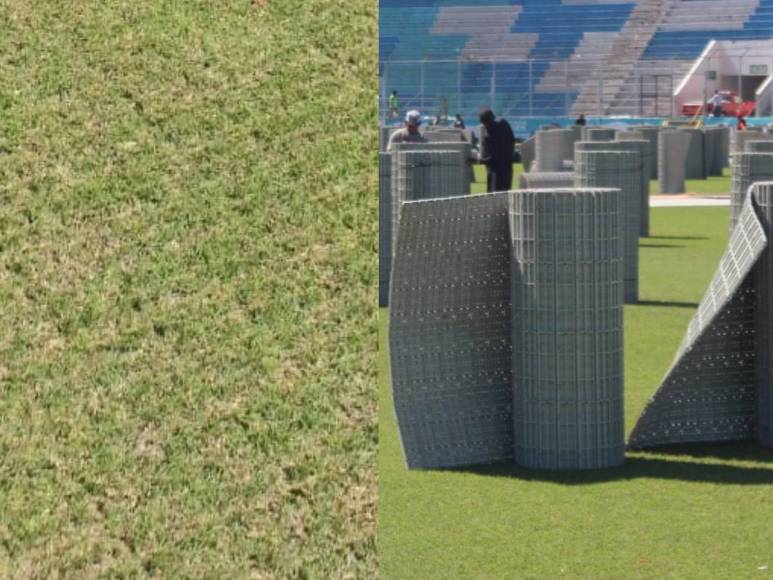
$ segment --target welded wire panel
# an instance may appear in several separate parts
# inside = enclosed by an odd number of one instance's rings
[[[756,301],[755,324],[756,385],[757,395],[757,438],[760,443],[767,446],[773,446],[773,252],[769,245],[759,259],[754,269],[753,280]],[[763,182],[754,184],[750,194],[767,239],[773,239],[773,182]]]
[[[622,234],[624,242],[624,299],[626,303],[634,303],[638,301],[638,257],[639,251],[638,240],[640,231],[641,211],[642,164],[641,155],[634,151],[595,151],[585,150],[582,141],[576,145],[575,160],[575,185],[579,187],[618,188],[622,191]],[[620,142],[615,145],[626,146],[626,142]]]
[[[755,299],[754,286],[749,275],[758,259],[767,246],[766,237],[751,201],[747,200],[711,283],[688,327],[685,337],[670,368],[658,390],[650,400],[628,439],[630,448],[640,448],[677,443],[744,439],[753,436],[756,428],[755,375]]]
[[[519,189],[525,189],[554,188],[572,188],[574,185],[574,172],[533,172],[531,173],[522,173],[518,175]]]
[[[773,134],[750,130],[743,131],[733,130],[733,155],[746,151],[745,145],[747,141],[773,141]]]
[[[691,140],[691,136],[686,132],[678,130],[662,130],[659,135],[658,146],[658,175],[660,190],[662,194],[685,193],[686,160]]]
[[[746,198],[750,186],[756,182],[773,180],[773,153],[753,153],[739,152],[734,155],[733,159],[731,181],[731,198],[729,232],[732,232]]]
[[[393,267],[390,301],[389,336],[393,395],[402,445],[409,468],[438,468],[510,460],[513,454],[510,311],[510,264],[507,193],[403,203]]]
[[[383,152],[379,154],[379,306],[388,306],[389,281],[391,268],[392,248],[392,202],[391,197],[392,193],[391,182],[391,153]]]
[[[648,179],[657,179],[658,176],[657,171],[657,154],[658,142],[659,128],[655,126],[637,126],[633,128],[642,134],[642,138],[647,140],[649,144],[649,154],[652,161],[652,165],[650,169],[651,170]]]
[[[513,377],[515,462],[526,467],[545,469],[590,469],[622,464],[624,447],[623,410],[623,317],[622,268],[623,253],[622,224],[623,201],[619,189],[575,189],[571,190],[524,190],[510,193],[510,233],[513,251],[512,267]]]

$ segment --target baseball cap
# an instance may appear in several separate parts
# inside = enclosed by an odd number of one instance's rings
[[[419,111],[415,110],[411,110],[406,113],[405,119],[405,123],[410,125],[417,126],[421,124],[421,115]]]

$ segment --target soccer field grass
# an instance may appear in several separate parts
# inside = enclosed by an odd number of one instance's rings
[[[386,310],[380,312],[380,445],[379,546],[382,578],[555,578],[559,577],[600,578],[751,578],[773,570],[773,451],[749,443],[693,446],[650,452],[628,453],[625,465],[616,469],[570,473],[530,471],[505,465],[446,471],[407,471],[402,458],[387,375],[386,338]],[[625,306],[625,430],[629,431],[670,364],[689,321],[715,269],[727,239],[728,208],[656,208],[651,213],[652,237],[640,240],[640,304]]]
[[[377,410],[376,406],[377,136],[377,3],[356,0],[57,2],[0,2],[0,323],[0,578],[299,578],[372,577],[378,573],[375,549]]]

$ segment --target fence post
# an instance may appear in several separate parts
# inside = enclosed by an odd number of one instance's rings
[[[496,92],[496,62],[492,60],[492,70],[490,90],[490,107],[495,110],[496,106],[495,104]]]
[[[528,65],[528,71],[529,79],[528,77],[529,85],[528,83],[529,91],[528,97],[529,101],[529,116],[533,118],[533,74],[532,70],[533,60],[529,58]]]
[[[379,92],[379,110],[382,120],[385,120],[388,116],[388,103],[387,99],[388,91],[388,73],[389,67],[388,63],[384,63],[383,71],[381,79],[381,89]]]
[[[742,89],[743,61],[743,56],[739,56],[738,79],[738,89],[737,94],[742,104],[743,101]]]
[[[599,79],[597,89],[597,115],[603,116],[603,79]]]
[[[459,54],[459,50],[457,48],[457,99],[456,97],[457,110],[456,112],[461,114],[462,110],[461,95],[461,58]]]
[[[673,118],[674,116],[674,80],[673,61],[672,57],[669,61],[670,73],[669,102],[669,109],[670,117]]]
[[[423,112],[425,108],[424,104],[425,96],[425,63],[426,59],[422,59],[420,66],[420,90],[419,109]]]
[[[564,104],[564,115],[568,117],[569,111],[569,90],[568,67],[568,60],[564,62],[565,91]]]

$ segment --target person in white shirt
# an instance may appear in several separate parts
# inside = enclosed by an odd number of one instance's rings
[[[713,107],[713,117],[720,117],[722,114],[722,106],[723,98],[716,89],[710,101]]]

